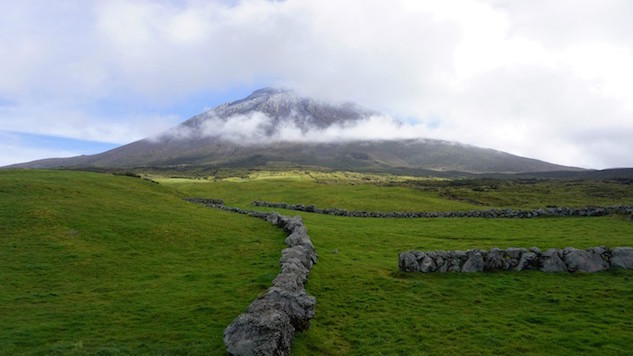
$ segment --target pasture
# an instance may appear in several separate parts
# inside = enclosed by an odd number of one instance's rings
[[[182,201],[186,197],[222,198],[227,205],[252,209],[251,200],[262,200],[372,211],[443,211],[500,208],[535,208],[548,206],[633,205],[633,186],[623,181],[455,181],[352,173],[294,172],[262,172],[220,179],[195,179],[151,177],[161,184],[137,178],[71,171],[0,171],[0,334],[0,354],[30,353],[105,354],[223,354],[222,331],[275,277],[285,234],[259,219],[202,207]],[[397,253],[406,250],[462,249],[500,247],[633,246],[633,223],[624,216],[584,218],[495,219],[387,219],[353,218],[301,213],[320,258],[310,275],[306,290],[317,298],[316,314],[308,331],[297,335],[293,348],[296,354],[504,354],[521,353],[544,354],[627,354],[633,338],[633,271],[615,271],[593,274],[550,274],[529,271],[471,274],[402,274],[397,269]],[[266,208],[256,208],[294,216],[297,212]]]

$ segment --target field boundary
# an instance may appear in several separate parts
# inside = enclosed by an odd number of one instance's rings
[[[469,211],[425,212],[424,211],[402,212],[392,212],[348,210],[340,208],[319,208],[314,205],[292,204],[281,202],[253,201],[250,205],[261,207],[269,207],[338,216],[351,217],[376,218],[519,218],[523,219],[527,218],[546,217],[589,217],[611,215],[633,215],[633,206],[584,207],[580,208],[558,207],[551,207],[528,210],[502,209],[473,210]]]
[[[400,270],[404,272],[420,272],[424,273],[437,272],[473,272],[506,271],[539,270],[545,272],[598,272],[610,269],[633,269],[633,247],[617,247],[612,249],[607,247],[594,247],[582,250],[571,247],[563,249],[550,248],[543,253],[538,247],[527,248],[510,248],[503,250],[495,248],[485,251],[474,249],[466,251],[432,251],[428,252],[414,251],[403,252],[399,254],[398,265]]]
[[[300,215],[292,217],[273,213],[266,213],[225,206],[223,201],[218,199],[190,198],[187,201],[209,207],[260,218],[282,229],[288,234],[284,242],[289,246],[283,250],[280,261],[281,271],[273,281],[273,285],[262,295],[252,302],[245,312],[238,316],[224,331],[224,342],[228,353],[232,355],[251,355],[255,354],[276,355],[290,355],[294,331],[303,331],[309,328],[311,319],[315,313],[316,298],[307,294],[305,287],[309,271],[319,259]]]

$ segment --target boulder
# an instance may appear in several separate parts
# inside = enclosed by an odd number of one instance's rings
[[[633,248],[629,247],[619,247],[612,250],[612,255],[610,260],[611,268],[616,268],[633,269]]]
[[[563,253],[563,261],[566,265],[569,272],[596,272],[605,270],[609,268],[609,264],[603,260],[601,256],[587,251],[570,248],[566,248]]]
[[[437,266],[435,262],[431,257],[427,255],[422,260],[419,264],[420,266],[420,270],[422,273],[435,272],[437,268]]]
[[[247,313],[260,314],[268,310],[278,310],[284,312],[289,318],[290,322],[295,329],[300,331],[309,329],[310,319],[314,316],[316,301],[315,297],[309,296],[305,290],[295,291],[291,291],[271,286],[263,296],[255,300],[248,308]]]
[[[541,271],[546,272],[554,273],[563,272],[567,272],[567,266],[560,257],[560,250],[552,248],[544,252],[541,257]]]
[[[409,252],[404,252],[399,255],[399,267],[402,271],[409,272],[416,272],[420,270],[420,267],[416,257],[411,253]]]
[[[453,257],[453,258],[449,260],[448,267],[448,272],[460,272],[461,270],[461,261],[459,258],[455,257]]]
[[[286,261],[291,258],[295,258],[299,260],[308,270],[312,268],[313,262],[308,249],[304,246],[299,245],[291,247],[282,250],[282,256],[280,259],[280,264],[282,264]]]
[[[273,309],[268,309],[256,314],[248,313],[242,314],[235,319],[224,331],[224,341],[228,354],[233,355],[290,355],[293,336],[295,331],[290,322],[288,315],[281,311]]]
[[[484,269],[484,260],[481,251],[474,250],[476,251],[468,251],[468,257],[466,261],[461,268],[461,272],[482,272]]]
[[[288,220],[284,227],[284,230],[289,233],[290,233],[294,232],[295,228],[305,228],[303,222],[302,217],[297,215],[298,216],[294,216]]]
[[[536,253],[531,251],[527,251],[522,254],[520,259],[515,269],[515,270],[519,271],[524,270],[535,270],[539,268],[539,262],[538,264],[539,257]]]
[[[497,248],[494,248],[485,253],[484,259],[484,271],[504,270],[508,268],[508,263],[505,258],[503,251]]]

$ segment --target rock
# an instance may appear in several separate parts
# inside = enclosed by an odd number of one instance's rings
[[[299,245],[312,245],[312,244],[306,232],[300,229],[295,229],[298,230],[288,235],[285,241],[286,244],[291,247]]]
[[[609,268],[609,264],[603,260],[601,256],[587,251],[567,248],[563,251],[563,260],[566,265],[569,272],[596,272],[605,270]]]
[[[404,252],[400,254],[399,259],[399,268],[404,271],[407,272],[416,272],[420,270],[420,267],[418,262],[416,258],[412,253],[408,252]]]
[[[311,252],[312,252],[308,247],[300,245],[295,246],[291,247],[282,250],[282,256],[280,260],[280,264],[282,264],[290,258],[294,258],[300,261],[308,270],[311,269],[314,263],[314,259]]]
[[[508,268],[508,263],[505,258],[503,251],[497,248],[493,248],[488,251],[485,255],[484,262],[484,271],[504,270]]]
[[[610,260],[611,268],[616,268],[633,269],[633,248],[629,247],[619,247],[612,250],[612,255]]]
[[[297,228],[301,227],[305,228],[303,222],[302,217],[297,215],[298,216],[294,216],[285,224],[284,229],[286,232],[290,233],[294,232],[295,228]]]
[[[257,314],[248,313],[242,314],[235,319],[224,331],[224,341],[227,352],[231,355],[290,355],[293,335],[295,330],[291,324],[288,315],[278,310],[272,309],[264,310]]]
[[[522,254],[528,251],[524,248],[509,248],[505,250],[507,257],[508,255],[510,259],[520,260]]]
[[[314,315],[315,311],[316,299],[308,294],[304,289],[297,292],[274,287],[270,287],[265,295],[255,300],[248,308],[247,313],[259,314],[272,309],[281,311],[287,314],[294,329],[301,331],[309,329],[310,320]]]
[[[541,257],[541,271],[546,272],[554,273],[563,272],[568,272],[567,267],[560,257],[560,250],[552,248],[544,252]]]
[[[423,260],[419,263],[420,265],[420,270],[422,273],[435,272],[437,268],[435,261],[429,256],[428,255],[423,258]]]
[[[277,213],[273,212],[268,214],[265,219],[266,221],[274,225],[277,225],[280,217],[281,217],[281,215]]]
[[[284,290],[294,292],[298,292],[304,288],[304,280],[300,274],[292,273],[279,273],[272,283],[272,286]]]
[[[527,251],[522,254],[520,259],[518,262],[517,266],[514,268],[518,271],[525,270],[534,270],[538,269],[538,257],[539,257],[536,253],[531,251]]]
[[[461,261],[459,258],[455,257],[450,260],[449,261],[448,268],[448,272],[460,272],[461,270],[461,265],[460,267]]]
[[[479,272],[483,271],[484,267],[484,260],[481,251],[469,251],[468,255],[470,255],[462,267],[460,272]]]
[[[334,249],[330,252],[333,254],[338,254],[339,252],[339,250],[338,249]]]

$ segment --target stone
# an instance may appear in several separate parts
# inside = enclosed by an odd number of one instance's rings
[[[291,325],[297,330],[301,331],[309,329],[310,319],[314,316],[315,310],[316,300],[314,296],[309,296],[305,290],[295,291],[291,291],[271,286],[263,296],[255,300],[248,308],[247,313],[259,314],[269,310],[278,310],[283,312],[289,317]]]
[[[481,251],[469,251],[469,257],[461,268],[461,272],[482,272],[484,268],[484,260]]]
[[[289,259],[292,258],[298,259],[308,270],[311,269],[314,263],[314,260],[312,256],[311,251],[308,247],[300,245],[295,246],[291,247],[282,250],[282,256],[280,260],[280,264],[282,264]]]
[[[295,329],[291,324],[288,315],[281,311],[273,309],[268,309],[256,314],[250,313],[241,314],[224,330],[224,341],[228,354],[233,355],[290,355],[293,336]]]
[[[619,247],[612,250],[612,254],[610,260],[611,268],[633,269],[633,248],[629,247]]]
[[[413,254],[409,252],[404,252],[400,254],[399,259],[399,268],[404,271],[407,272],[416,272],[420,270],[420,267],[416,257]]]
[[[601,256],[587,251],[575,249],[566,248],[563,253],[563,261],[566,265],[569,272],[587,272],[591,273],[605,270],[609,268],[609,264],[603,260]]]
[[[292,292],[297,292],[301,291],[304,287],[304,281],[302,275],[295,273],[279,273],[272,283],[272,286],[280,289]]]
[[[488,251],[485,255],[484,260],[484,270],[486,271],[503,270],[507,269],[508,263],[505,258],[503,251],[497,248],[493,248]]]
[[[290,234],[289,234],[285,240],[286,245],[287,245],[291,247],[299,245],[312,245],[312,244],[307,234],[307,232],[300,230],[302,229],[296,229],[299,230],[294,232]]]
[[[517,267],[516,265],[515,270],[519,271],[524,270],[535,270],[539,268],[538,263],[538,256],[535,252],[529,251],[522,253],[520,260],[518,262]]]
[[[505,252],[510,259],[520,260],[522,254],[528,251],[524,248],[507,248]]]
[[[435,272],[437,268],[435,261],[429,256],[427,254],[419,264],[420,266],[420,270],[422,273]]]
[[[448,272],[459,272],[461,271],[461,267],[460,264],[461,260],[458,258],[454,257],[449,261],[448,268]]]
[[[550,273],[567,272],[567,266],[560,257],[560,250],[552,248],[550,248],[541,255],[541,271]]]
[[[284,227],[284,230],[289,233],[290,233],[294,232],[295,228],[305,228],[303,222],[302,217],[297,215],[298,216],[294,216],[288,220]]]

